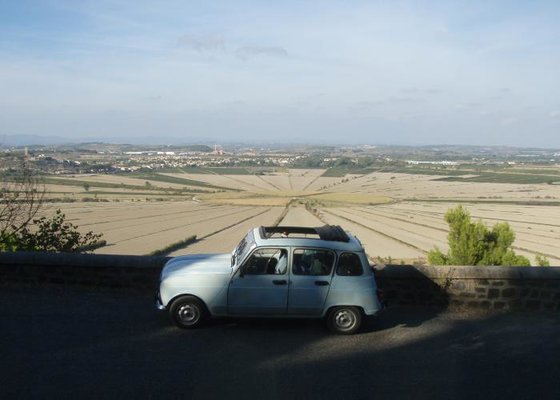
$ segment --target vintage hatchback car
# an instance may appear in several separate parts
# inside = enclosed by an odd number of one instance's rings
[[[257,227],[248,232],[231,254],[206,254],[175,257],[166,263],[161,273],[157,303],[158,309],[167,309],[173,323],[182,328],[193,328],[198,326],[209,316],[326,318],[329,328],[336,333],[351,334],[359,329],[363,316],[375,315],[381,309],[375,279],[362,246],[358,239],[337,226],[326,225],[318,228],[298,227]]]

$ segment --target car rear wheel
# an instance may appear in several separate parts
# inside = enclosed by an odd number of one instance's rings
[[[170,308],[170,316],[173,323],[177,326],[184,329],[189,329],[198,327],[206,320],[208,313],[204,304],[198,299],[192,296],[182,296],[174,300]]]
[[[360,310],[358,308],[349,306],[334,307],[329,313],[327,319],[327,325],[332,332],[339,334],[353,334],[360,328],[362,317]]]

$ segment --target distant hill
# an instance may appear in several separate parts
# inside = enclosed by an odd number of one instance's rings
[[[66,138],[55,136],[26,135],[25,135],[0,135],[0,146],[19,146],[42,145],[58,145],[75,143],[77,141]]]

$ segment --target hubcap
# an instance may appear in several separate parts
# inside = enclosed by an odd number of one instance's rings
[[[188,325],[195,323],[199,317],[199,309],[195,305],[189,304],[185,304],[180,307],[177,312],[177,316],[181,323]]]
[[[350,311],[346,310],[340,310],[342,311],[337,312],[335,316],[335,322],[338,328],[342,330],[348,330],[352,328],[356,322],[355,314]]]

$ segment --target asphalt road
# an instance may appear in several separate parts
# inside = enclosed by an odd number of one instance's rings
[[[215,320],[203,329],[184,331],[170,326],[167,317],[154,309],[151,294],[84,291],[58,288],[0,288],[0,398],[80,398],[144,398],[343,399],[395,398],[435,399],[556,399],[560,397],[560,316],[556,314],[455,314],[435,309],[401,308],[388,309],[378,320],[369,322],[363,332],[349,337],[331,335],[320,321],[290,320]]]

